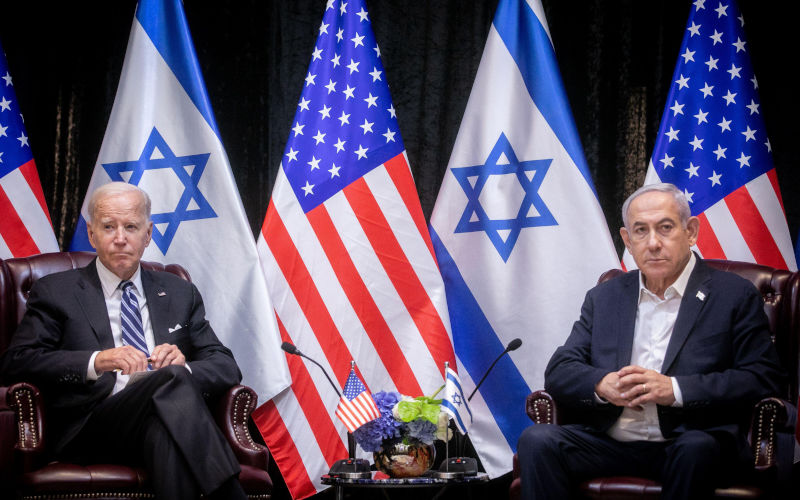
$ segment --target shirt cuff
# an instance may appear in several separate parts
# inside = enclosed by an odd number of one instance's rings
[[[191,373],[192,373],[192,371],[190,367],[188,362],[185,362],[184,365],[187,370]]]
[[[608,404],[608,401],[599,396],[596,392],[592,393],[594,394],[595,402],[601,404]]]
[[[99,376],[96,372],[94,365],[95,359],[97,355],[98,355],[100,351],[95,351],[91,356],[88,365],[87,370],[87,374],[86,379],[92,381],[98,380]]]
[[[674,407],[683,407],[683,400],[681,391],[676,378],[674,377],[670,377],[672,383],[673,393],[675,398],[675,402],[671,405]]]

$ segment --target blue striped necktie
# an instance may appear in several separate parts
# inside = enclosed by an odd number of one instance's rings
[[[126,280],[121,282],[119,286],[122,290],[121,311],[121,328],[123,344],[132,346],[149,355],[144,333],[142,321],[137,298],[133,291],[133,282]]]

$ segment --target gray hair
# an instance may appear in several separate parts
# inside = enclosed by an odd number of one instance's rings
[[[151,215],[151,202],[150,198],[146,192],[137,186],[129,183],[119,181],[115,181],[102,185],[93,191],[90,197],[88,207],[89,223],[93,220],[97,203],[102,199],[109,196],[119,195],[127,193],[135,192],[140,194],[144,203],[145,215],[148,221]]]
[[[643,186],[630,195],[624,203],[622,207],[622,215],[624,227],[630,229],[628,222],[628,213],[630,205],[634,199],[648,192],[660,192],[667,193],[672,195],[678,207],[678,211],[681,223],[683,227],[687,226],[688,220],[691,216],[691,210],[687,198],[681,190],[671,183],[657,183]]]

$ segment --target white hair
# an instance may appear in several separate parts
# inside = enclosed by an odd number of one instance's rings
[[[150,198],[146,192],[137,186],[129,183],[119,181],[115,181],[102,185],[93,191],[89,199],[88,212],[90,220],[87,222],[91,223],[94,218],[95,211],[97,203],[102,199],[111,196],[134,192],[139,193],[142,197],[145,213],[145,218],[149,221],[151,213],[151,202]]]
[[[634,199],[648,192],[660,192],[667,193],[672,195],[678,207],[678,212],[682,226],[686,227],[691,214],[691,210],[685,195],[681,190],[671,183],[657,183],[643,186],[638,189],[627,198],[622,207],[622,215],[624,227],[630,229],[628,222],[628,214],[630,205]]]

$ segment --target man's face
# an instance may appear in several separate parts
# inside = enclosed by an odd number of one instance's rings
[[[699,226],[697,217],[690,217],[685,228],[681,223],[677,203],[670,193],[651,191],[639,196],[632,201],[628,210],[628,228],[621,228],[620,233],[629,251],[632,255],[637,265],[644,275],[647,288],[655,293],[662,294],[679,276],[691,256],[691,246],[696,243]]]
[[[87,226],[89,241],[96,250],[101,263],[121,279],[129,279],[136,270],[145,249],[150,242],[152,231],[152,223],[145,216],[144,200],[138,192],[127,192],[120,194],[114,194],[103,197],[97,201],[91,223]]]

